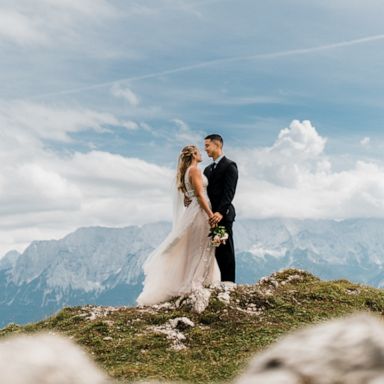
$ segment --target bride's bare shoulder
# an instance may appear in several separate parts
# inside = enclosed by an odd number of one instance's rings
[[[201,171],[198,167],[194,166],[190,166],[192,167],[189,167],[189,174],[191,178],[197,177],[201,177]]]

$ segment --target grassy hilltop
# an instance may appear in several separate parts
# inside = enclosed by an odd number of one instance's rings
[[[66,308],[54,316],[38,323],[21,326],[12,324],[0,331],[0,337],[12,334],[45,331],[61,333],[70,337],[86,349],[102,368],[122,384],[137,380],[157,379],[198,383],[212,383],[229,381],[243,369],[252,356],[289,331],[303,325],[345,315],[355,311],[372,311],[384,315],[384,290],[351,283],[345,280],[331,281],[322,281],[307,272],[291,269],[275,273],[254,285],[242,285],[232,289],[221,287],[213,289],[208,307],[200,314],[191,311],[190,300],[176,300],[156,308],[100,307],[93,306]],[[184,317],[188,319],[172,322],[172,319]]]

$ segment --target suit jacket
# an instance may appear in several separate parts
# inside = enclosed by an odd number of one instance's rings
[[[208,178],[208,186],[207,191],[212,207],[213,212],[220,212],[223,216],[223,221],[229,222],[233,222],[236,215],[234,206],[232,204],[236,189],[238,177],[238,172],[236,163],[224,156],[219,162],[216,167],[212,171],[212,165],[207,166],[204,171],[205,176]]]

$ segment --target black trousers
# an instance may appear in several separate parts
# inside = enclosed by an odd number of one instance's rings
[[[221,281],[228,281],[235,282],[235,254],[232,228],[233,222],[220,222],[219,225],[225,226],[229,237],[225,245],[223,244],[216,248],[215,254],[221,274]]]

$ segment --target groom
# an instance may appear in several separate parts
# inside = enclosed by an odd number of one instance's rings
[[[231,204],[235,194],[238,177],[238,172],[236,163],[225,157],[223,153],[223,140],[221,136],[217,134],[212,134],[205,137],[205,150],[208,156],[213,159],[213,163],[204,169],[204,173],[208,180],[208,188],[207,190],[214,214],[210,221],[210,225],[220,225],[225,227],[229,237],[225,245],[223,244],[216,248],[216,257],[221,273],[221,280],[235,282],[235,261],[234,246],[232,232],[232,227],[235,217],[235,207]]]

